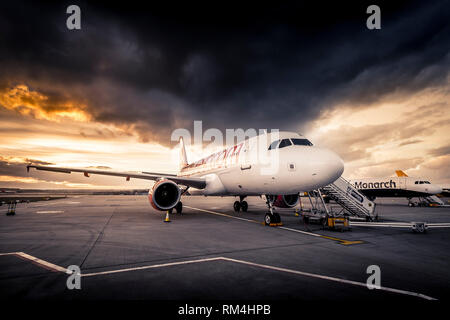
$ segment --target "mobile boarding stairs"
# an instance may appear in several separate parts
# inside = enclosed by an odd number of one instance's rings
[[[375,203],[367,198],[361,193],[349,182],[341,177],[332,183],[314,192],[307,193],[311,204],[313,213],[324,212],[318,208],[322,205],[327,216],[350,216],[363,218],[367,221],[372,221],[377,219],[375,212]],[[322,194],[333,200],[343,208],[338,212],[330,212],[322,196]]]

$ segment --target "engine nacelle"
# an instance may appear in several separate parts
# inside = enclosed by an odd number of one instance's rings
[[[170,210],[176,206],[180,200],[181,196],[181,190],[177,184],[170,180],[160,180],[154,184],[153,188],[149,192],[148,196],[150,204],[156,209],[162,211]]]
[[[299,201],[299,194],[292,194],[290,195],[271,195],[269,196],[269,200],[271,201],[273,206],[281,208],[291,208],[297,205]]]

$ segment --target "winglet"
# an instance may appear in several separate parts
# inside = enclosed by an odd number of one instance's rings
[[[395,171],[398,177],[408,177],[408,175],[401,170],[397,170]]]
[[[180,147],[180,157],[179,162],[180,170],[182,169],[188,165],[186,152],[183,137],[180,137],[179,143]]]

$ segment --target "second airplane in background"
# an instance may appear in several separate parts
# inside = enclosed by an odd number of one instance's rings
[[[374,201],[378,197],[402,197],[407,198],[410,206],[415,206],[411,199],[416,197],[420,199],[428,197],[431,203],[444,204],[434,195],[442,193],[442,188],[439,186],[431,183],[425,179],[410,177],[401,170],[396,170],[397,177],[377,178],[366,178],[350,180],[350,181],[357,189],[371,200]]]

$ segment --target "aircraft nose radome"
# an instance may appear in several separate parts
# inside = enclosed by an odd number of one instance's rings
[[[321,172],[320,176],[322,177],[323,181],[322,181],[325,185],[333,182],[339,178],[342,174],[344,170],[344,163],[342,159],[335,153],[329,150],[322,149],[320,153],[321,170],[319,171]]]
[[[435,194],[439,194],[442,193],[443,189],[441,187],[437,186],[434,188],[434,190]]]
[[[336,177],[336,178],[334,181],[339,178],[342,174],[344,170],[344,163],[342,159],[335,153],[330,151],[330,165],[332,168],[334,174],[332,175]]]

